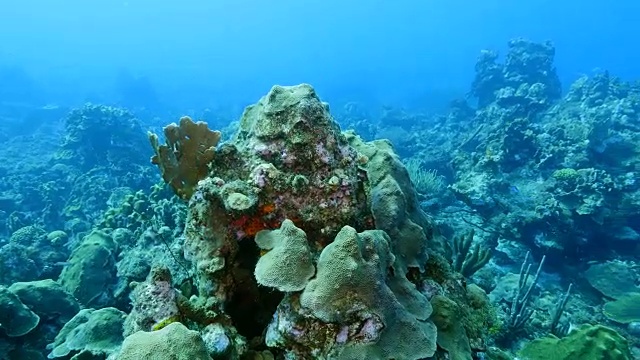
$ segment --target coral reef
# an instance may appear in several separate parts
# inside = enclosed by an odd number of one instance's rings
[[[64,115],[65,109],[45,108],[33,113],[33,128],[16,130],[17,137],[6,137],[6,123],[20,123],[5,114],[19,110],[0,107],[0,139],[5,140],[0,163],[0,262],[0,354],[0,359],[84,358],[303,359],[408,359],[461,360],[533,358],[629,359],[640,356],[640,260],[640,186],[638,182],[640,131],[640,87],[604,72],[577,80],[563,97],[553,61],[556,52],[552,43],[513,39],[502,61],[494,51],[483,51],[479,57],[469,99],[453,101],[447,114],[433,115],[412,109],[383,106],[378,111],[349,102],[338,119],[358,132],[342,131],[311,85],[275,86],[260,101],[246,108],[239,121],[226,125],[195,121],[197,110],[164,128],[164,135],[144,134],[140,120],[126,109],[90,104]],[[208,109],[206,121],[221,120]],[[156,119],[144,125],[160,129]],[[143,120],[149,112],[136,113]]]
[[[0,286],[0,325],[8,337],[20,337],[27,334],[36,328],[40,321],[40,317],[23,304],[16,295],[6,288]]]
[[[0,287],[0,330],[0,358],[19,359],[40,359],[48,343],[52,341],[58,332],[80,309],[79,305],[72,295],[65,291],[61,285],[51,280],[28,282],[16,282],[8,288]]]
[[[204,331],[206,323],[191,310],[198,298],[207,302],[219,321],[253,342],[266,331],[265,343],[290,358],[380,358],[413,359],[433,356],[436,351],[436,326],[430,321],[431,307],[429,301],[409,279],[424,271],[428,253],[442,250],[443,244],[431,222],[421,210],[407,171],[387,141],[364,142],[354,134],[343,134],[311,86],[304,84],[290,87],[276,86],[256,104],[246,108],[235,136],[212,152],[209,175],[198,182],[190,199],[185,231],[184,256],[194,264],[199,296],[186,303],[172,300],[163,303],[175,303],[182,321]],[[259,285],[280,290],[271,294]],[[174,315],[156,317],[157,321]],[[182,159],[194,153],[183,153]]]
[[[499,55],[495,52],[487,50],[482,52],[476,64],[476,77],[473,82],[472,92],[478,99],[481,108],[493,102],[516,103],[520,102],[529,103],[549,104],[560,97],[561,93],[560,82],[553,63],[555,52],[555,48],[551,42],[537,43],[521,38],[511,40],[508,44],[508,50],[504,64],[495,63]]]
[[[130,168],[130,164],[143,164],[143,154],[138,150],[144,146],[143,132],[139,122],[132,113],[124,109],[100,105],[86,104],[83,108],[72,110],[65,119],[66,136],[56,157],[77,167],[86,172],[98,165],[120,169]]]

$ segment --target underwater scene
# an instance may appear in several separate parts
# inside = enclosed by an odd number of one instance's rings
[[[640,3],[629,1],[410,1],[277,1],[26,0],[0,3],[0,360],[564,360],[640,360],[640,80]]]

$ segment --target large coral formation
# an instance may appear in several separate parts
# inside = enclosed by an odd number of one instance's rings
[[[41,359],[43,351],[49,342],[53,341],[57,333],[79,310],[79,305],[72,295],[65,291],[61,285],[50,279],[41,281],[23,282],[16,282],[8,288],[0,286],[0,359]]]
[[[312,256],[304,231],[298,228],[289,220],[285,220],[279,230],[261,230],[255,237],[256,244],[266,253],[259,259],[254,272],[257,281],[260,285],[272,287],[284,292],[302,291],[315,273],[315,268],[312,261]]]
[[[595,264],[589,267],[585,273],[585,277],[589,284],[597,290],[604,296],[608,298],[616,299],[629,293],[640,292],[640,288],[636,284],[639,275],[629,265],[619,261],[610,261],[605,263]]]
[[[504,102],[515,103],[522,102],[523,98],[528,98],[527,102],[536,103],[542,105],[548,105],[561,96],[560,82],[553,61],[555,54],[555,46],[549,41],[540,44],[521,38],[510,40],[508,50],[504,64],[495,63],[499,55],[495,52],[487,50],[482,52],[476,64],[476,75],[472,87],[472,93],[479,98],[479,105],[483,107],[496,100]]]
[[[434,355],[436,330],[432,322],[428,320],[431,313],[431,306],[427,300],[401,272],[395,276],[388,272],[396,260],[390,250],[390,238],[382,230],[369,230],[358,234],[355,229],[345,226],[339,233],[334,241],[323,250],[318,260],[318,271],[315,277],[302,292],[300,299],[300,306],[322,322],[340,325],[340,330],[335,336],[335,349],[330,350],[326,358],[353,359],[407,359],[428,357]],[[296,333],[286,334],[293,337]]]
[[[640,293],[635,292],[622,295],[613,301],[607,302],[603,307],[603,314],[608,318],[616,322],[624,324],[636,323],[640,322]]]
[[[45,321],[54,322],[61,326],[71,319],[80,309],[76,299],[69,293],[63,289],[62,285],[50,279],[37,281],[27,282],[17,282],[11,285],[8,290],[15,294],[21,301],[24,304],[35,311],[39,317]]]
[[[412,147],[403,151],[420,152],[419,158],[441,158],[444,151],[449,155],[433,166],[452,172],[451,192],[465,205],[459,207],[450,201],[458,211],[449,214],[439,213],[455,231],[463,230],[468,223],[488,236],[513,239],[532,247],[538,253],[547,253],[550,264],[562,266],[577,259],[598,259],[612,250],[627,252],[640,237],[638,204],[637,153],[640,129],[635,121],[640,113],[640,99],[638,85],[623,82],[606,73],[580,79],[573,84],[564,98],[560,98],[560,89],[553,63],[554,49],[549,42],[538,44],[518,39],[511,42],[504,63],[497,62],[497,53],[485,51],[479,60],[472,92],[480,100],[476,112],[461,112],[457,104],[433,129],[422,128],[412,132]],[[447,132],[459,134],[453,138]],[[420,139],[431,139],[427,144]],[[434,148],[433,143],[444,144]]]
[[[256,104],[246,108],[234,139],[218,147],[210,163],[209,176],[189,183],[194,186],[185,231],[184,256],[194,264],[200,299],[206,299],[218,322],[237,328],[241,335],[258,338],[266,330],[266,343],[292,359],[312,358],[351,359],[362,358],[415,359],[433,356],[436,351],[436,328],[430,320],[431,304],[409,279],[424,271],[428,251],[440,251],[442,245],[431,222],[421,210],[408,173],[387,141],[366,143],[353,134],[343,134],[311,86],[304,84],[290,87],[276,86]],[[178,304],[183,320],[203,330],[207,324],[190,310],[198,300]],[[277,289],[286,294],[266,292],[259,284]],[[181,153],[182,158],[199,155],[192,150]]]

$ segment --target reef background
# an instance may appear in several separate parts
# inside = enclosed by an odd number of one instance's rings
[[[624,0],[612,5],[603,0],[553,2],[542,0],[520,3],[504,0],[470,3],[460,0],[443,3],[409,0],[402,3],[378,2],[373,7],[366,1],[311,0],[303,3],[287,0],[276,3],[189,0],[184,4],[146,0],[98,1],[64,0],[54,3],[38,3],[34,0],[0,3],[0,41],[1,95],[6,99],[40,105],[78,106],[87,101],[130,108],[142,119],[165,118],[170,110],[175,118],[186,114],[196,117],[207,107],[214,112],[206,118],[210,122],[222,114],[238,119],[244,107],[255,102],[274,84],[311,83],[336,110],[352,100],[372,108],[389,105],[423,109],[429,111],[444,110],[451,99],[465,94],[474,75],[473,65],[479,49],[487,48],[505,53],[508,39],[523,37],[536,41],[553,40],[559,50],[556,59],[559,76],[565,88],[582,75],[603,69],[626,79],[638,79],[640,58],[634,31],[640,11],[638,2]],[[152,113],[143,117],[140,107]],[[166,121],[160,120],[153,125],[164,126]]]
[[[73,18],[69,28],[90,24],[98,36],[72,56],[64,51],[82,35],[67,36],[46,61],[26,50],[69,30],[63,27],[45,35],[17,26],[25,40],[6,44],[0,89],[0,283],[0,359],[138,359],[142,358],[237,359],[634,359],[640,356],[640,90],[631,61],[637,54],[625,47],[606,58],[634,5],[624,3],[615,11],[603,13],[587,4],[581,10],[582,19],[618,20],[606,43],[589,42],[593,56],[581,56],[557,22],[553,41],[517,37],[491,38],[510,22],[523,34],[545,35],[516,20],[526,8],[500,8],[495,26],[466,41],[440,38],[409,21],[418,11],[384,6],[386,26],[403,21],[395,31],[374,37],[373,9],[329,7],[329,3],[268,14],[253,22],[251,12],[228,11],[229,20],[242,14],[246,27],[196,22],[217,6],[176,10],[161,5],[145,16],[155,19],[190,17],[203,43],[196,43],[187,32],[157,31],[165,47],[140,34],[100,33],[110,16],[139,21],[142,2],[104,8],[98,3],[91,9],[78,5],[75,11],[105,12],[84,18],[5,5],[15,18],[29,16],[42,22]],[[320,46],[333,36],[316,21],[330,8],[345,35],[327,47]],[[345,31],[346,18],[355,13],[368,18],[367,26]],[[606,69],[579,76],[565,75],[599,60]],[[454,18],[470,26],[481,19],[470,12]],[[289,37],[292,14],[306,26]],[[211,49],[207,44],[235,34],[235,41]],[[442,35],[436,14],[447,13],[448,9],[432,9],[432,26]],[[118,44],[118,54],[104,55],[106,44]],[[230,31],[241,28],[257,37],[251,40]],[[162,66],[143,60],[165,54]],[[80,65],[70,70],[58,67],[75,62]]]

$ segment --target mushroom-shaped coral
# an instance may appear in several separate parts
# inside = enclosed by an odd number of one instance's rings
[[[16,282],[9,287],[9,290],[18,296],[21,301],[32,309],[45,320],[55,320],[61,323],[65,323],[78,313],[80,309],[76,299],[69,293],[58,283],[50,279],[28,282]]]
[[[61,330],[56,337],[54,342],[48,346],[53,350],[48,356],[50,359],[63,358],[68,358],[71,354],[74,358],[94,358],[89,355],[93,355],[100,358],[105,357],[115,352],[123,339],[122,332],[122,327],[126,314],[118,309],[109,307],[97,310],[93,309],[83,309],[66,324]]]
[[[170,324],[161,330],[152,332],[138,332],[126,338],[119,353],[115,358],[117,360],[138,360],[142,359],[171,360],[211,360],[204,343],[198,332],[190,330],[180,323],[176,322]]]
[[[291,220],[285,220],[277,231],[263,230],[256,235],[255,240],[260,248],[267,251],[259,260],[255,269],[255,278],[260,285],[272,287],[284,292],[300,291],[304,289],[310,278],[314,275],[315,269],[313,265],[311,252],[307,243],[307,238],[304,231],[296,227]]]
[[[28,307],[24,305],[16,295],[4,287],[0,287],[0,328],[4,329],[7,336],[12,337],[17,337],[25,335],[32,331],[38,324],[40,320],[39,316],[32,312]]]

